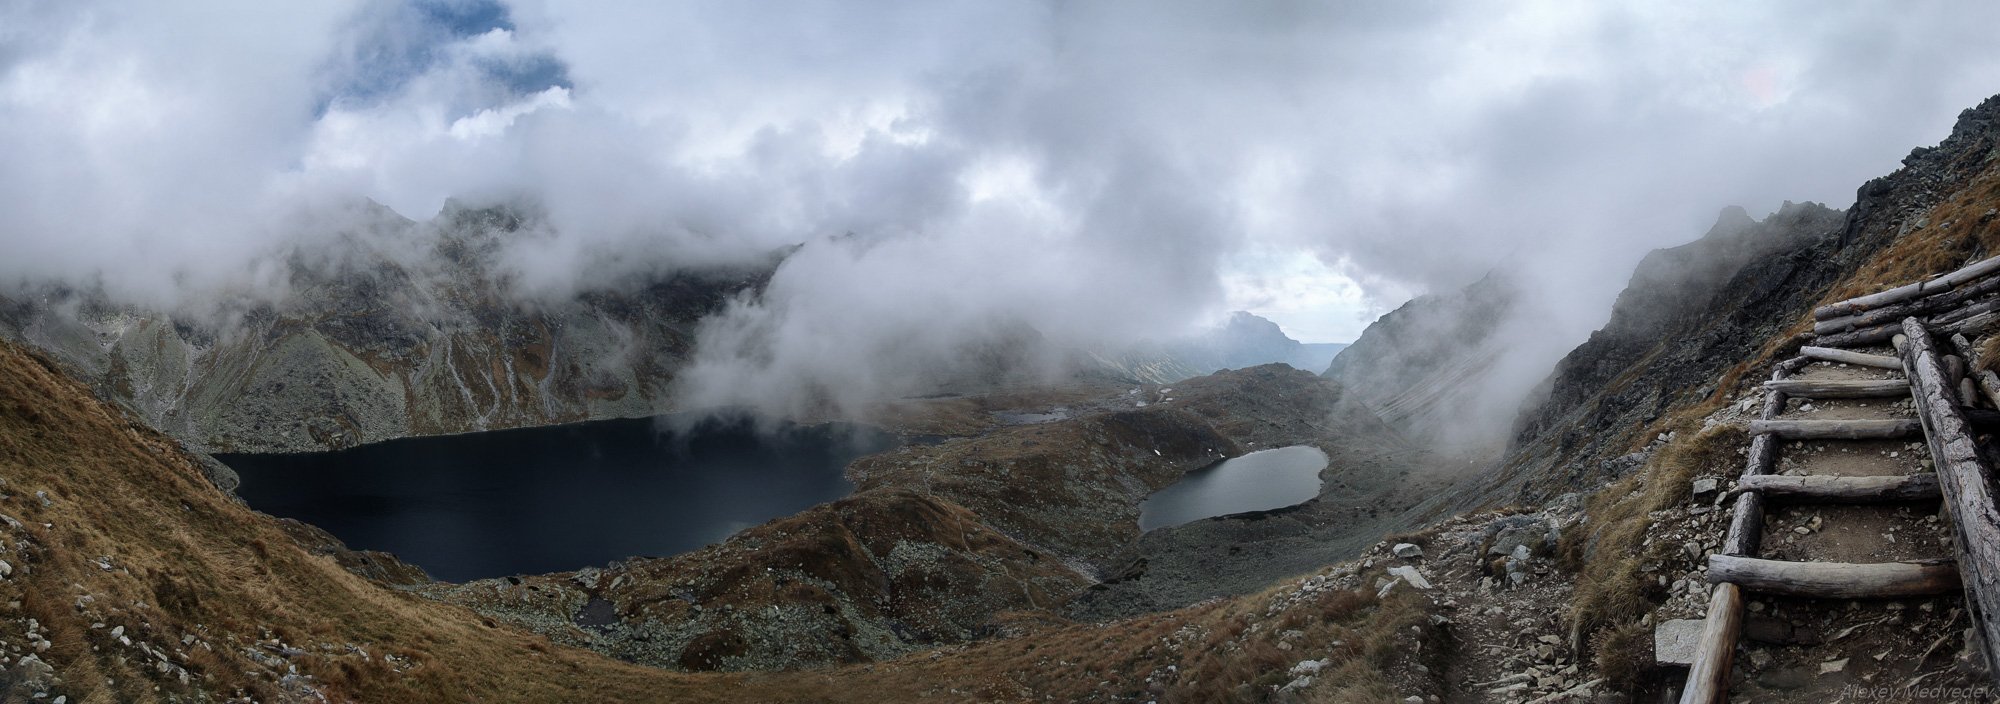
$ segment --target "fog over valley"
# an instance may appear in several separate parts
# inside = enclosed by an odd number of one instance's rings
[[[758,259],[796,245],[761,295],[741,297],[704,325],[684,393],[706,402],[798,407],[787,395],[811,386],[854,399],[901,394],[898,369],[955,365],[968,348],[1029,344],[1023,359],[1049,360],[1197,331],[1238,309],[1264,312],[1305,342],[1350,342],[1370,320],[1416,294],[1451,292],[1498,268],[1527,283],[1519,316],[1537,331],[1512,343],[1520,378],[1536,377],[1603,319],[1639,254],[1696,238],[1723,205],[1742,204],[1759,217],[1789,198],[1845,206],[1856,185],[1942,132],[1958,109],[1983,94],[1998,52],[1957,9],[1917,8],[1888,19],[1800,4],[1625,9],[1536,2],[1503,8],[1337,7],[1279,2],[1248,9],[1192,5],[945,2],[909,6],[444,2],[133,8],[89,3],[9,3],[0,26],[0,239],[0,273],[14,289],[55,283],[200,317],[228,298],[286,296],[297,255],[355,246],[407,261],[427,251],[401,232],[370,239],[355,215],[368,200],[424,222],[449,201],[517,208],[532,222],[489,253],[510,297],[557,300],[629,276]]]

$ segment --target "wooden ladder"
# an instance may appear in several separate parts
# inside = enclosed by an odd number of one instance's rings
[[[1726,701],[1732,661],[1744,623],[1745,592],[1812,598],[1844,599],[1928,596],[1963,591],[1990,672],[2000,676],[2000,663],[1993,646],[2000,638],[2000,540],[2000,510],[1994,506],[1992,473],[1975,448],[1968,413],[1975,387],[2000,403],[2000,380],[1990,372],[1967,374],[1974,351],[1963,335],[1952,335],[1961,357],[1941,355],[1925,320],[1906,313],[1888,337],[1879,328],[1852,329],[1857,322],[1880,322],[1851,301],[1826,308],[1848,325],[1779,365],[1767,383],[1761,418],[1749,424],[1752,437],[1745,471],[1734,489],[1733,515],[1723,547],[1708,558],[1707,580],[1714,585],[1701,637],[1681,699],[1682,704]],[[1771,560],[1758,558],[1766,503],[1888,503],[1942,500],[1950,509],[1956,559],[1860,564]],[[1788,440],[1858,440],[1914,438],[1920,434],[1928,444],[1936,473],[1884,477],[1778,476],[1773,473],[1781,443]],[[1818,399],[1894,397],[1911,396],[1919,418],[1912,420],[1780,420],[1790,396]],[[1854,381],[1793,380],[1789,377],[1817,360],[1904,371],[1905,379]],[[1965,322],[2000,308],[2000,298],[1992,298],[1967,314],[1962,307],[1939,316],[1950,331],[1967,329]],[[1869,354],[1826,344],[1873,344],[1893,339],[1901,357]],[[1899,304],[1913,313],[1938,311],[1928,300]],[[2000,268],[2000,257],[1973,265],[1982,276]],[[2000,275],[1977,283],[1978,292],[2000,291]],[[1924,292],[1922,283],[1894,290]]]

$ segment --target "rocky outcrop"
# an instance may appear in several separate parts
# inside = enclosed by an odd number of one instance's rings
[[[647,416],[673,409],[665,391],[692,346],[695,324],[736,293],[760,288],[775,265],[682,271],[608,282],[601,288],[545,301],[518,291],[495,259],[504,239],[526,235],[530,223],[512,210],[449,208],[432,223],[412,223],[382,209],[368,216],[376,236],[344,238],[330,251],[295,252],[288,260],[288,294],[274,299],[245,299],[199,315],[122,307],[90,292],[55,288],[0,300],[0,334],[33,344],[75,369],[104,395],[130,407],[155,426],[199,448],[215,452],[278,452],[338,448],[404,436],[529,426],[598,418]],[[389,251],[423,243],[418,255]]]

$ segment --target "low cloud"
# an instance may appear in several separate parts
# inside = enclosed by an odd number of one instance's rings
[[[1598,324],[1642,253],[1698,237],[1723,204],[1769,212],[1784,198],[1847,205],[1860,182],[1890,170],[1909,148],[1941,139],[1957,111],[2000,89],[2000,49],[1985,34],[2000,10],[1982,4],[1838,9],[1808,2],[1619,7],[1563,3],[1335,6],[1316,3],[590,3],[446,1],[314,5],[9,3],[0,16],[0,282],[73,282],[151,306],[176,306],[230,292],[279,296],[286,253],[335,239],[364,198],[426,220],[446,202],[531,204],[547,221],[499,255],[526,296],[562,296],[621,274],[742,261],[802,243],[761,299],[740,301],[708,326],[685,390],[700,401],[795,409],[814,397],[857,399],[908,391],[912,368],[950,367],[970,351],[1020,347],[1024,361],[1181,332],[1226,310],[1232,286],[1223,276],[1254,252],[1315,257],[1347,281],[1321,285],[1256,284],[1261,291],[1359,289],[1347,316],[1369,317],[1417,293],[1454,289],[1505,263],[1533,284],[1541,322],[1528,368],[1546,364]]]

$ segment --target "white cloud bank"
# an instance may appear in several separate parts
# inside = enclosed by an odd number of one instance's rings
[[[2000,44],[1989,39],[2000,8],[1987,3],[1881,4],[1836,8],[1820,3],[1704,3],[1625,7],[1589,3],[1431,4],[1060,2],[384,2],[132,4],[16,1],[0,5],[0,281],[84,281],[131,299],[168,305],[194,292],[272,287],[271,255],[340,227],[325,215],[363,197],[426,219],[448,198],[538,203],[556,236],[523,239],[507,257],[528,290],[562,292],[598,280],[612,267],[654,268],[725,261],[805,242],[762,301],[746,301],[715,323],[690,388],[704,400],[794,403],[797,389],[837,387],[862,395],[897,391],[904,373],[1032,326],[1051,350],[1174,331],[1249,299],[1283,315],[1308,315],[1272,298],[1300,292],[1349,306],[1335,331],[1416,293],[1461,286],[1500,261],[1523,262],[1545,287],[1550,339],[1572,342],[1599,323],[1641,253],[1696,237],[1726,203],[1768,212],[1783,198],[1846,205],[1862,180],[1890,171],[1909,148],[1941,139],[1957,111],[2000,89]],[[1315,256],[1324,270],[1288,264],[1296,281],[1240,270],[1245,261],[1289,261]]]

